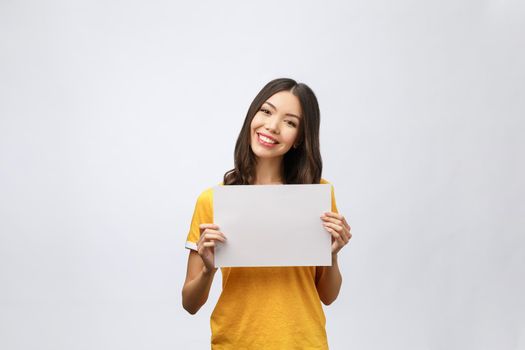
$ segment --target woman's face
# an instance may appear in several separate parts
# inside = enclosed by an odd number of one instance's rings
[[[260,109],[255,115],[251,123],[251,149],[258,158],[268,158],[281,157],[290,150],[293,146],[297,139],[299,134],[299,127],[302,120],[302,112],[299,100],[294,94],[288,91],[282,91],[273,95],[264,102]]]

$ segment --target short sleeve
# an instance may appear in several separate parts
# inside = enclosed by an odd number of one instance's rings
[[[334,187],[335,186],[331,185],[331,211],[335,213],[338,213],[334,191]]]
[[[321,177],[320,184],[330,184],[331,186],[331,211],[337,213],[338,213],[335,196],[334,190],[334,186],[328,181],[322,178]]]
[[[197,250],[197,243],[200,238],[200,232],[199,225],[206,223],[213,223],[213,190],[214,189],[210,188],[201,193],[197,199],[189,230],[186,241],[185,247],[193,250]]]

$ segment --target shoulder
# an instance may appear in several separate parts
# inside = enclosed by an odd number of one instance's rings
[[[328,184],[330,185],[331,193],[331,200],[332,202],[331,207],[331,211],[334,212],[338,213],[338,211],[335,198],[334,190],[334,186],[332,183],[325,179],[321,178],[320,180],[320,184]]]
[[[329,181],[323,178],[320,179],[320,184],[329,184],[331,189],[332,197],[334,196],[334,185]]]
[[[213,198],[214,188],[218,186],[222,186],[224,185],[222,181],[215,186],[207,188],[200,193],[198,197],[198,202],[205,203],[211,203],[213,202]]]
[[[207,205],[213,201],[213,187],[211,187],[206,189],[200,193],[197,199],[197,203],[201,205]]]
[[[330,184],[332,183],[327,180],[323,178],[320,179],[320,184]]]

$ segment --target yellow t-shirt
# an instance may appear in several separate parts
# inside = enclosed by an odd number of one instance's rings
[[[298,267],[243,267],[221,268],[222,278],[222,292],[211,316],[211,347],[216,350],[227,349],[287,349],[328,349],[325,327],[325,317],[315,284],[316,266],[300,266]],[[203,223],[213,223],[213,190],[210,188],[201,193],[197,201],[185,247],[195,250],[200,236],[199,225]],[[334,191],[332,185],[332,211],[337,212]],[[328,184],[327,180],[321,179],[321,184]]]

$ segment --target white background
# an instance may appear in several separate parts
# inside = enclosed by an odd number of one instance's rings
[[[219,274],[207,304],[193,317],[180,306],[188,251],[183,248],[195,201],[201,191],[220,182],[225,171],[232,167],[234,144],[250,102],[266,82],[277,77],[290,77],[310,85],[319,98],[322,116],[321,139],[325,178],[334,183],[340,211],[348,217],[354,237],[339,256],[344,282],[338,300],[326,309],[328,338],[332,349],[525,349],[524,159],[525,103],[525,5],[521,0],[369,1],[221,2],[201,1],[183,5],[174,1],[0,1],[0,349],[34,349],[204,349],[209,347],[209,317],[221,287]]]

